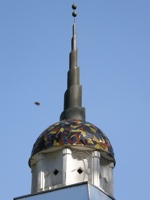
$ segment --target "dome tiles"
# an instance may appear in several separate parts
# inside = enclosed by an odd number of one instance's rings
[[[104,152],[108,154],[112,157],[114,157],[114,152],[109,140],[103,132],[98,128],[94,125],[88,122],[79,120],[63,120],[61,121],[56,123],[48,127],[37,139],[33,146],[31,157],[37,153],[42,152],[40,151],[46,150],[53,147],[75,146],[84,146],[93,148]]]

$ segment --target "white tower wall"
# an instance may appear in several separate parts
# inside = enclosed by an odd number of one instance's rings
[[[32,175],[32,194],[43,191],[50,190],[73,184],[87,181],[95,186],[100,188],[109,194],[113,196],[113,167],[114,167],[113,163],[109,163],[101,157],[101,153],[99,151],[91,150],[84,150],[68,148],[63,148],[54,152],[40,153],[36,156],[37,159],[31,167]]]

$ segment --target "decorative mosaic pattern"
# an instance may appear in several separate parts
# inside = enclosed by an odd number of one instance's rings
[[[38,138],[33,147],[32,153],[31,156],[41,151],[55,146],[76,145],[88,146],[105,152],[111,154],[109,155],[114,156],[113,148],[112,147],[109,140],[106,136],[102,131],[92,124],[88,122],[77,120],[63,120],[59,122],[52,125],[45,130]]]

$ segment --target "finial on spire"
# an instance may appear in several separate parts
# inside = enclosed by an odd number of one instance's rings
[[[72,13],[73,18],[74,16],[74,21],[76,16],[77,16],[77,12],[75,11],[77,8],[76,4],[73,3],[72,8],[74,11]]]
[[[80,85],[79,74],[79,68],[77,64],[77,57],[78,51],[76,45],[76,27],[75,18],[77,15],[76,11],[75,11],[77,7],[74,3],[72,6],[73,11],[72,14],[73,18],[74,16],[73,31],[71,42],[71,51],[69,55],[69,67],[67,83],[67,89],[64,95],[64,110],[61,114],[60,116],[60,120],[67,119],[72,119],[81,120],[85,121],[85,109],[86,108],[82,107],[82,86]]]

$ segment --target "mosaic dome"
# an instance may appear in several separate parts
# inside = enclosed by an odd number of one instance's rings
[[[109,140],[103,132],[98,128],[94,125],[88,122],[77,120],[63,120],[61,121],[56,123],[47,128],[37,139],[34,145],[32,150],[31,157],[37,153],[42,152],[40,151],[46,150],[53,147],[57,147],[72,146],[72,145],[77,146],[82,146],[91,147],[106,153],[112,157],[113,158],[114,158],[114,154],[113,149]]]

